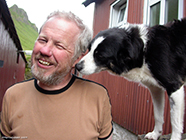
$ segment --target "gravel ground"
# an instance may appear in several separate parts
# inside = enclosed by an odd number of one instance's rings
[[[138,140],[138,137],[134,134],[123,128],[118,125],[117,124],[113,122],[113,127],[114,129],[113,134],[113,138],[111,139],[116,140]]]
[[[126,129],[123,128],[117,124],[113,122],[113,129],[114,127],[113,136],[113,140],[147,140],[145,139],[144,138],[145,134],[143,134],[138,136],[130,132]],[[166,135],[160,136],[161,137],[157,140],[170,140],[171,134]],[[182,140],[186,140],[186,133],[184,134],[182,134]]]
[[[160,136],[161,137],[157,140],[170,140],[171,134],[166,135]],[[144,138],[145,134],[137,136],[139,137],[138,140],[147,140],[145,139]],[[180,140],[186,140],[186,134],[182,134],[182,139]]]

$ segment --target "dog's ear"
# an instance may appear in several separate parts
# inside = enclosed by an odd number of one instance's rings
[[[118,65],[122,65],[123,66],[125,71],[127,71],[135,67],[140,67],[142,65],[143,61],[143,52],[144,44],[141,38],[132,38],[134,39],[128,38],[123,40],[121,49],[119,50],[117,55],[118,61],[121,63]]]
[[[142,52],[143,52],[144,44],[141,38],[140,31],[141,30],[137,27],[133,27],[133,29],[132,27],[128,33],[128,41],[127,39],[128,43],[128,50],[129,54],[132,59],[138,59]]]
[[[109,65],[108,68],[114,73],[119,75],[123,72],[123,68],[119,65],[113,62],[114,61],[109,61]]]
[[[123,47],[120,49],[119,50],[117,54],[117,58],[118,66],[122,67],[122,71],[128,71],[131,64],[132,64],[131,61],[132,59],[130,54],[129,53],[128,48],[127,50],[128,46],[127,48]]]
[[[144,44],[141,38],[133,38],[135,39],[131,39],[129,44],[131,45],[128,46],[128,50],[130,58],[135,59],[133,60],[140,59],[138,58],[142,55],[140,54],[143,53]]]

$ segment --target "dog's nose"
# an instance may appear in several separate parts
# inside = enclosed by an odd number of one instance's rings
[[[75,65],[75,68],[79,71],[81,71],[83,69],[84,61],[82,61],[78,63]]]

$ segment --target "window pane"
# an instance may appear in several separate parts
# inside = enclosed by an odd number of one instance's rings
[[[165,21],[166,23],[175,19],[178,19],[178,0],[166,0],[166,6]]]
[[[124,6],[124,7],[120,9],[119,14],[118,23],[122,22],[124,20],[124,16],[126,8],[126,6]]]
[[[0,67],[3,67],[4,61],[2,60],[0,60]]]
[[[159,24],[160,16],[160,2],[159,2],[155,4],[150,7],[150,26],[152,26],[158,24]]]

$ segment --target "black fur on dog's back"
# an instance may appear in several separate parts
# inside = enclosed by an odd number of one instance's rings
[[[148,65],[150,70],[153,75],[153,77],[159,81],[159,84],[163,86],[167,91],[169,95],[176,90],[182,85],[184,84],[186,72],[186,19],[184,19],[180,21],[176,20],[168,25],[169,26],[164,26],[158,25],[151,28],[150,29],[148,35],[148,39],[147,46],[145,54],[145,60]]]

